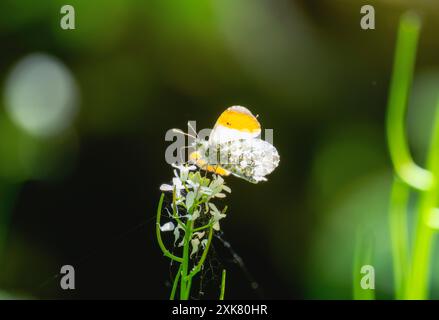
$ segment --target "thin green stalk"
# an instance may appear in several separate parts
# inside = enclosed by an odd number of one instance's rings
[[[171,290],[170,300],[174,300],[176,291],[178,284],[181,273],[182,268],[182,264],[180,264],[179,267],[178,271],[174,279],[173,283],[172,292]]]
[[[409,187],[397,177],[394,177],[393,181],[389,212],[390,211],[389,219],[392,247],[393,267],[394,275],[395,295],[396,299],[401,299],[404,297],[406,281],[409,269],[409,259],[408,236],[407,213],[407,209],[409,193]]]
[[[190,290],[189,284],[187,278],[190,260],[189,253],[190,241],[192,237],[193,232],[192,227],[193,229],[193,221],[188,220],[186,224],[185,236],[184,241],[183,251],[182,272],[181,276],[180,295],[180,300],[186,300],[189,298],[189,294],[188,289]],[[188,212],[189,216],[192,212]]]
[[[201,269],[207,256],[208,250],[209,250],[212,239],[213,234],[213,230],[212,226],[210,226],[208,238],[208,240],[206,244],[206,246],[200,259],[196,266],[193,269],[188,276],[188,278],[191,278],[195,276]]]
[[[373,250],[373,246],[372,239],[365,236],[364,232],[358,232],[356,242],[354,257],[353,274],[353,295],[355,300],[375,300],[375,288],[362,288],[362,281],[363,277],[370,276],[370,281],[374,281],[374,275],[367,275],[362,273],[364,266],[373,266],[372,260]]]
[[[165,256],[169,257],[171,259],[181,263],[184,260],[180,257],[178,257],[169,252],[169,251],[165,246],[162,240],[161,235],[160,224],[162,208],[164,198],[164,194],[162,193],[160,198],[159,203],[157,210],[156,225],[156,236],[160,247]]]
[[[173,217],[182,228],[185,229],[185,225],[184,224],[179,217],[178,214],[176,202],[176,189],[174,188],[173,192],[172,207],[173,213]]]
[[[226,273],[226,271],[224,268],[222,272],[221,288],[220,293],[219,300],[224,300],[225,292]]]
[[[418,40],[421,27],[421,23],[418,17],[412,14],[404,14],[400,21],[388,106],[387,125],[387,132],[390,154],[396,172],[399,178],[409,186],[421,191],[420,196],[413,252],[410,264],[405,264],[406,268],[410,267],[404,289],[403,278],[408,271],[402,269],[405,253],[405,240],[402,240],[405,222],[397,215],[398,207],[402,207],[402,202],[406,201],[408,191],[399,186],[394,186],[392,198],[393,206],[390,217],[392,234],[395,275],[398,298],[404,290],[404,297],[410,299],[423,299],[427,298],[434,230],[430,228],[427,222],[436,205],[437,195],[437,180],[439,176],[439,111],[436,115],[427,164],[427,170],[421,168],[414,163],[411,157],[405,132],[405,116],[408,97],[413,75]]]
[[[399,27],[395,56],[388,103],[387,126],[387,133],[390,155],[396,172],[403,181],[414,188],[421,190],[426,190],[430,188],[433,178],[430,172],[416,165],[412,159],[409,149],[405,131],[405,117],[409,91],[412,82],[412,78],[415,62],[417,45],[421,26],[419,18],[411,12],[402,16]]]
[[[198,232],[206,229],[211,227],[212,225],[213,227],[213,222],[210,223],[205,225],[194,229],[193,228],[193,232]]]
[[[432,135],[427,162],[427,168],[435,178],[431,188],[421,194],[419,206],[419,214],[417,224],[416,236],[414,245],[412,269],[408,285],[407,298],[412,299],[426,299],[428,295],[428,285],[430,274],[431,256],[435,232],[428,224],[430,217],[437,205],[438,193],[438,185],[437,180],[439,176],[439,100],[436,109],[436,114],[434,122]]]
[[[207,257],[208,252],[212,241],[213,231],[212,225],[211,225],[209,230],[208,241],[207,240],[206,246],[200,259],[195,267],[189,273],[182,271],[182,280],[181,278],[182,283],[185,283],[185,288],[183,296],[182,294],[182,299],[186,299],[189,298],[190,294],[190,290],[193,277],[200,271]]]

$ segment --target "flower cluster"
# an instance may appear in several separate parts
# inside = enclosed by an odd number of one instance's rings
[[[161,191],[173,193],[172,212],[167,209],[170,221],[160,226],[162,232],[173,231],[175,240],[174,245],[182,238],[178,245],[179,247],[184,246],[186,241],[189,240],[192,247],[191,256],[198,252],[200,244],[204,249],[208,240],[205,238],[207,229],[220,230],[220,220],[226,216],[227,205],[223,210],[219,210],[212,200],[216,198],[225,198],[227,193],[231,193],[231,189],[225,185],[225,181],[221,176],[213,174],[211,179],[202,175],[195,165],[178,165],[174,164],[174,176],[172,180],[172,184],[163,184],[159,187]],[[180,236],[187,233],[190,235],[189,239]]]

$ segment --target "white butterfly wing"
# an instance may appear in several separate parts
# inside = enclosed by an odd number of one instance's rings
[[[228,141],[217,146],[217,154],[220,154],[220,162],[221,166],[229,171],[234,175],[254,183],[268,180],[264,177],[269,174],[278,166],[280,159],[278,152],[272,144],[258,138],[253,139],[244,139]]]

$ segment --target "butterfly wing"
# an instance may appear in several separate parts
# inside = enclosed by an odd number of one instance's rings
[[[243,139],[251,139],[260,135],[261,131],[261,127],[259,122],[255,116],[246,108],[241,106],[232,106],[227,109],[220,115],[209,137],[209,145],[214,146],[229,141]]]
[[[241,106],[232,106],[225,110],[218,119],[209,137],[208,143],[203,145],[195,152],[191,154],[192,161],[202,169],[222,175],[227,175],[231,173],[236,176],[244,179],[253,183],[266,180],[265,176],[272,172],[278,166],[279,160],[279,156],[275,147],[269,143],[258,138],[261,132],[261,127],[259,122],[255,116],[246,108]]]
[[[279,155],[275,147],[271,144],[258,138],[246,139],[232,140],[218,145],[217,150],[221,157],[220,162],[222,167],[229,171],[234,175],[253,183],[257,183],[260,181],[266,181],[265,176],[269,174],[278,166],[280,159]]]

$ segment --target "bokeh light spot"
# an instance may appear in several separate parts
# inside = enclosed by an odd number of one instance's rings
[[[73,76],[66,66],[55,57],[39,53],[35,53],[27,56],[17,63],[7,77],[5,91],[5,106],[8,113],[15,124],[23,129],[31,135],[42,137],[52,136],[58,134],[71,125],[77,110],[78,92]]]

